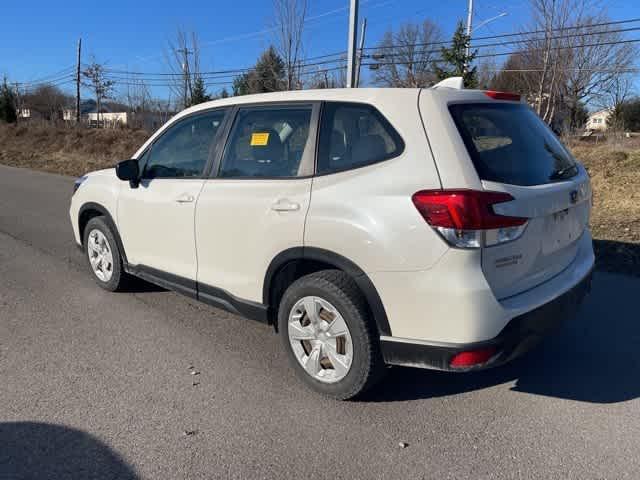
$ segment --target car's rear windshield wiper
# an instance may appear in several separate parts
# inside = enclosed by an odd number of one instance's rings
[[[577,174],[577,165],[573,165],[568,167],[556,170],[549,175],[549,180],[559,180],[563,179],[568,178]]]

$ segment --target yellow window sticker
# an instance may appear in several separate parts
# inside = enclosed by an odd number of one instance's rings
[[[253,146],[267,146],[269,141],[269,135],[271,135],[267,132],[254,132],[251,136],[251,140],[250,145]]]

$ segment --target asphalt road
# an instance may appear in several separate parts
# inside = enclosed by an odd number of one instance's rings
[[[613,274],[597,273],[593,292],[577,317],[530,355],[502,368],[471,374],[453,374],[394,368],[379,389],[360,402],[335,402],[308,391],[295,379],[272,329],[159,289],[146,287],[132,293],[111,294],[95,287],[80,252],[74,246],[66,210],[73,179],[0,166],[0,479],[109,478],[187,479],[202,478],[351,478],[528,478],[631,479],[640,478],[640,280]],[[191,376],[190,367],[201,373]]]

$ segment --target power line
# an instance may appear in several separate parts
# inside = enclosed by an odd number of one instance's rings
[[[534,30],[521,32],[487,36],[475,37],[473,41],[482,40],[487,40],[499,38],[503,38],[543,33],[568,30],[572,30],[584,28],[591,28],[595,27],[640,22],[640,18],[634,18],[632,19],[599,23],[578,25],[574,26],[557,28],[546,30]],[[417,46],[449,45],[451,41],[447,40],[448,41],[429,42],[415,43],[410,45]],[[400,45],[396,44],[392,45],[373,47],[365,47],[365,50],[378,50],[391,49],[400,47],[404,47],[407,45]],[[586,31],[584,34],[589,35]]]
[[[49,81],[42,82],[35,84],[26,84],[18,82],[14,82],[18,87],[27,91],[31,91],[40,87],[49,86],[57,86],[65,84],[75,81],[75,77],[72,73],[63,77]]]
[[[22,82],[15,82],[22,86],[33,86],[42,84],[46,84],[50,82],[54,82],[73,73],[75,66],[69,66],[64,69],[57,72],[39,78],[34,80]]]
[[[629,40],[618,40],[607,42],[588,43],[576,45],[549,47],[550,50],[577,49],[602,45],[613,45],[630,43],[634,43],[640,41],[640,39],[633,39]],[[546,47],[539,48],[531,48],[526,50],[512,51],[477,55],[473,58],[485,58],[508,55],[524,53],[531,51],[542,50]],[[543,39],[529,39],[529,40],[514,42],[506,42],[498,44],[494,44],[478,45],[473,48],[477,49],[496,46],[504,46],[513,43],[525,43],[545,40]],[[415,56],[426,55],[432,53],[438,53],[441,51],[434,49],[432,50],[421,50],[410,52],[410,54]],[[406,52],[398,53],[381,54],[378,58],[396,57],[410,55]],[[419,60],[404,62],[375,62],[379,65],[398,64],[408,64],[419,63]],[[376,59],[376,54],[368,55],[364,58]],[[625,29],[628,31],[640,31],[640,26],[633,29]],[[415,45],[409,44],[404,47],[407,48]],[[555,37],[557,39],[570,37]]]
[[[508,45],[513,44],[528,43],[540,41],[555,40],[578,37],[584,37],[617,33],[640,31],[640,26],[636,27],[631,27],[622,29],[610,30],[603,30],[595,32],[583,32],[566,35],[561,35],[544,38],[533,38],[518,40],[514,40],[503,42],[490,43],[488,44],[474,45],[470,48],[476,49]]]
[[[553,33],[581,29],[588,31],[576,33],[567,33],[545,38],[519,39],[475,45],[473,49],[482,49],[492,47],[502,47],[543,40],[554,40],[579,36],[589,37],[614,33],[632,32],[640,30],[640,26],[606,30],[592,31],[593,28],[606,26],[640,22],[640,18],[588,24],[552,29]],[[169,87],[175,84],[175,80],[183,78],[183,73],[129,71],[106,68],[107,78],[117,81],[121,85],[140,85],[142,81],[147,86]],[[300,74],[304,76],[344,69],[346,65],[345,51],[304,58],[294,65],[300,69]],[[74,66],[70,66],[57,72],[26,82],[16,82],[20,88],[31,89],[43,85],[59,86],[73,81]],[[204,79],[206,85],[222,85],[231,84],[234,77],[252,71],[254,67],[239,68],[201,72],[197,74]],[[624,44],[640,42],[640,38],[607,42],[588,43],[574,46],[558,46],[549,48],[555,50]],[[531,31],[476,37],[475,41],[531,35],[545,33],[544,29]],[[444,42],[419,43],[404,45],[392,45],[377,47],[366,47],[362,50],[382,50],[401,47],[406,48],[414,48],[424,46],[432,46],[451,43]],[[512,50],[503,52],[477,55],[476,58],[486,58],[525,53],[534,49]],[[419,63],[419,60],[406,62],[391,60],[387,62],[363,62],[363,66],[404,65]],[[415,55],[425,55],[429,53],[439,53],[440,49],[423,50],[411,52]],[[392,59],[403,55],[403,53],[382,53],[383,58]],[[362,58],[375,59],[375,54],[366,54]]]

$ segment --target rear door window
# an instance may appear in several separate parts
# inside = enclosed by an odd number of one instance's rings
[[[374,107],[364,104],[332,102],[326,102],[323,108],[320,130],[319,145],[317,161],[317,174],[325,174],[355,168],[379,162],[399,155],[404,147],[402,140],[398,134],[389,123]]]
[[[579,172],[572,157],[555,135],[531,109],[523,104],[495,103],[479,103],[475,104],[450,104],[449,109],[473,162],[479,176],[483,180],[516,185],[527,186],[538,185],[570,178]]]

